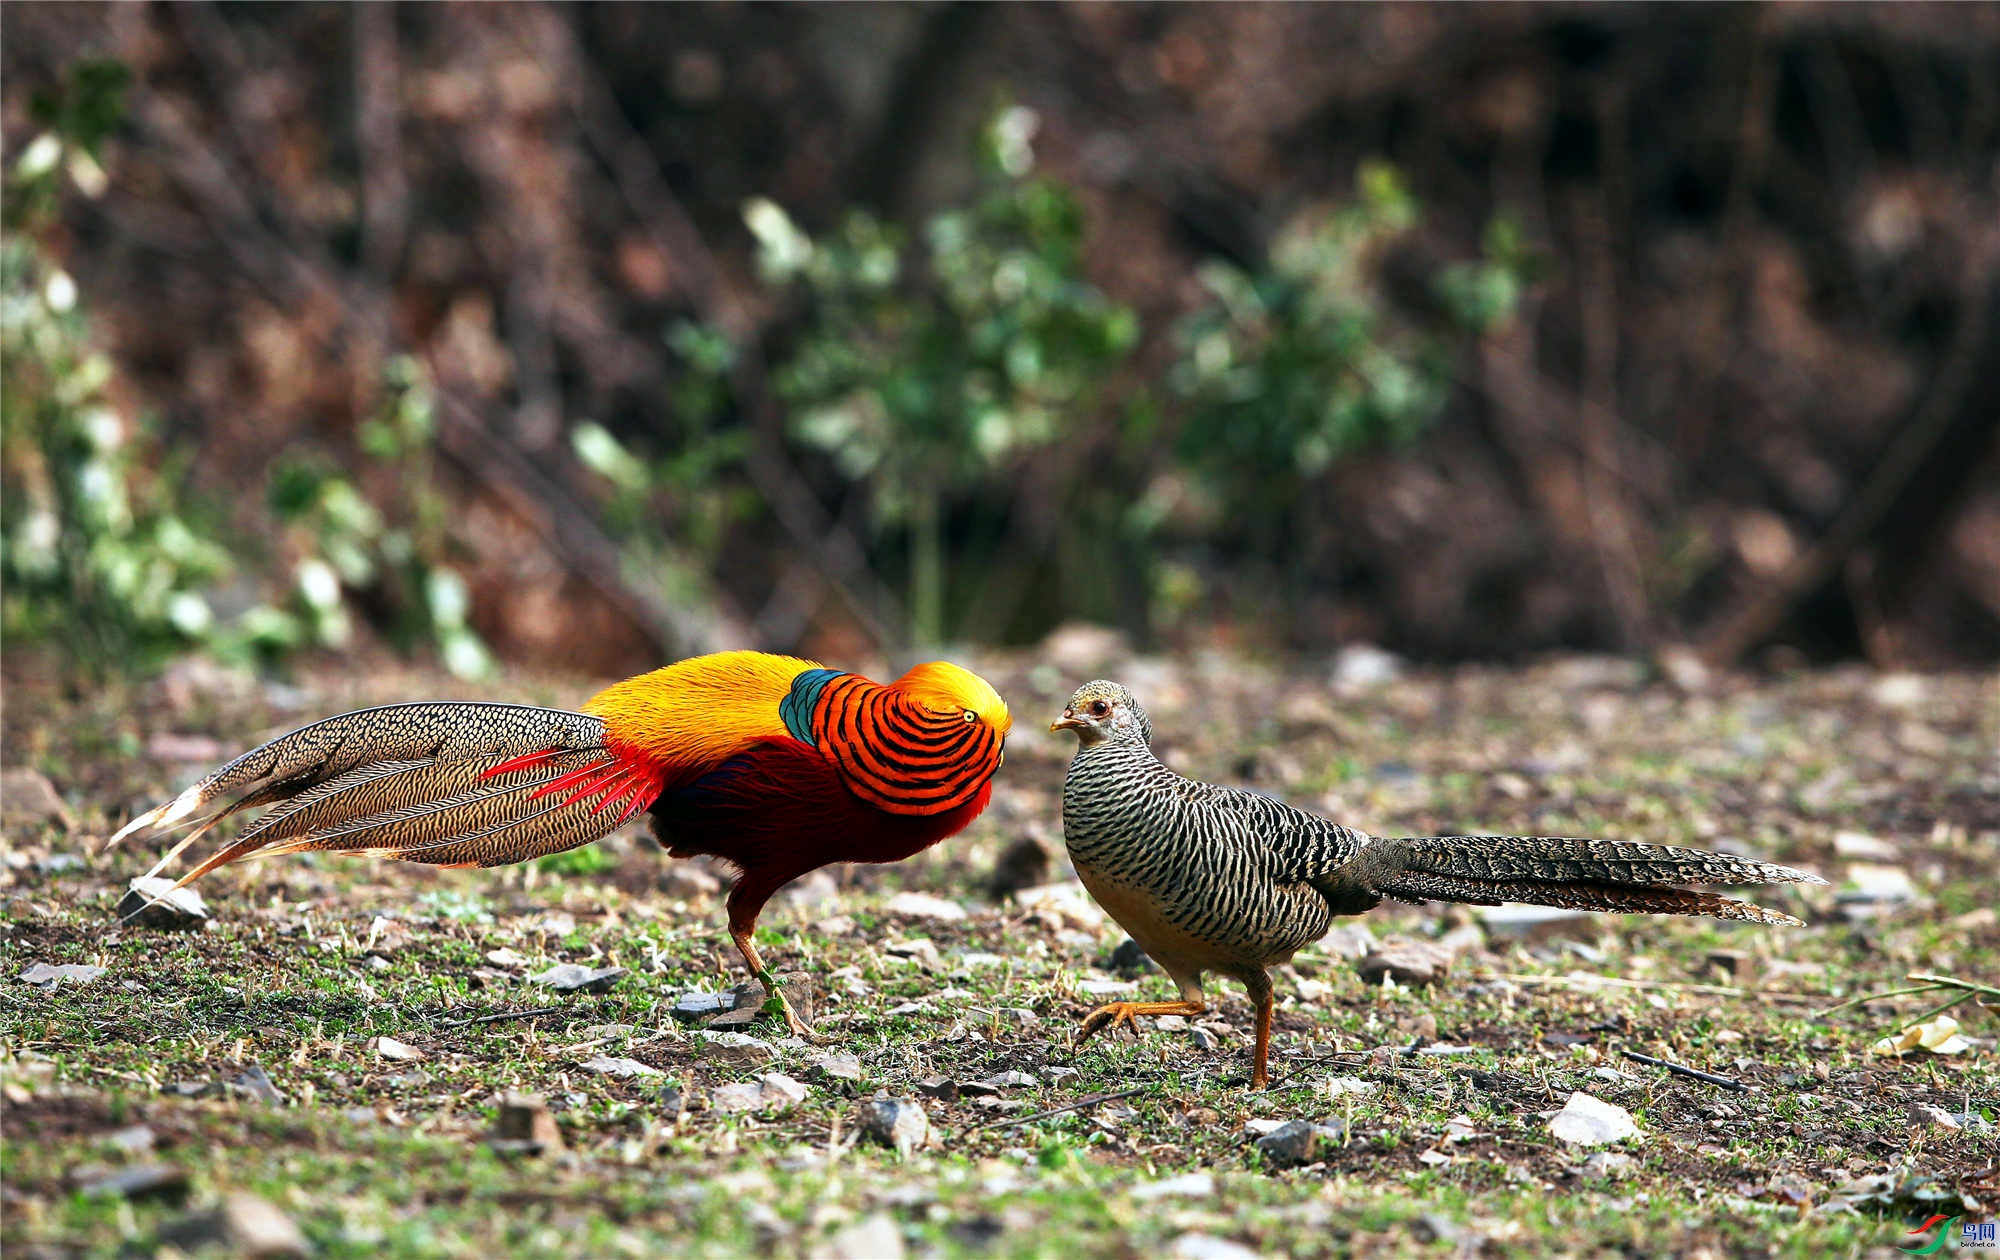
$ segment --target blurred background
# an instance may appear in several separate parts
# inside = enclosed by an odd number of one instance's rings
[[[1861,657],[1884,667],[1966,666],[2000,655],[2000,6],[638,5],[12,5],[4,11],[4,627],[10,654],[35,641],[87,676],[190,649],[268,665],[320,651],[405,652],[471,678],[501,662],[614,675],[723,645],[789,649],[849,663],[959,644],[1036,644],[1067,623],[1104,625],[1149,650],[1321,651],[1367,643],[1420,659],[1517,659],[1564,648],[1753,667]]]

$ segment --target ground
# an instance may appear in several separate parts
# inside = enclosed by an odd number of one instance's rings
[[[1871,1055],[1870,1044],[1936,1002],[1928,995],[1816,1012],[1923,972],[2000,979],[1995,863],[2000,863],[2000,697],[1991,678],[1886,676],[1853,670],[1673,683],[1627,662],[1572,658],[1525,669],[1417,670],[1375,681],[1368,662],[1070,661],[1060,655],[977,660],[1013,704],[1018,722],[992,810],[966,835],[898,868],[839,869],[773,904],[759,936],[768,958],[806,977],[824,1046],[790,1043],[767,1022],[746,1030],[775,1049],[769,1065],[725,1057],[669,1013],[684,994],[742,981],[712,884],[629,835],[538,868],[468,872],[304,857],[228,868],[203,882],[212,921],[194,932],[117,923],[111,906],[161,846],[99,850],[117,823],[258,737],[359,704],[450,694],[574,704],[588,680],[513,677],[472,688],[405,669],[266,682],[188,664],[155,681],[62,690],[17,655],[9,664],[5,764],[40,771],[63,795],[68,818],[39,818],[10,793],[0,937],[0,1049],[5,1056],[3,1247],[10,1256],[147,1254],[203,1237],[191,1220],[231,1191],[252,1191],[291,1219],[318,1255],[1242,1255],[1892,1255],[1934,1213],[1988,1220],[2000,1204],[1994,1013],[1958,1006],[1970,1046],[1956,1054]],[[1063,882],[1057,800],[1067,741],[1043,730],[1070,686],[1098,672],[1128,683],[1152,709],[1164,758],[1185,772],[1255,785],[1379,833],[1514,831],[1687,842],[1807,867],[1832,883],[1753,894],[1808,921],[1802,929],[1588,915],[1524,928],[1441,907],[1385,907],[1358,921],[1376,937],[1441,938],[1459,951],[1448,975],[1428,986],[1364,986],[1346,927],[1282,974],[1272,1089],[1248,1092],[1248,1005],[1230,984],[1214,1019],[1071,1044],[1077,1019],[1107,994],[1169,995],[1163,975],[1113,970],[1122,933],[1077,901],[994,896],[994,867],[1022,839],[1045,842],[1054,862],[1034,883]],[[1555,1140],[1547,1120],[1575,1090],[1629,1110],[1642,1132],[1605,1156]],[[564,1139],[561,1153],[501,1153],[488,1142],[505,1091],[545,1095]],[[932,1138],[906,1155],[859,1137],[858,1104],[879,1091],[925,1107]],[[1252,1143],[1263,1122],[1297,1119],[1336,1127],[1308,1165],[1279,1169]],[[776,1071],[805,1084],[805,1101],[727,1113],[714,1091]],[[558,962],[629,969],[607,993],[558,996],[525,980]],[[127,1164],[178,1168],[186,1185],[124,1195],[91,1188]],[[103,966],[88,983],[37,987],[17,977],[38,963]],[[1741,1092],[1626,1059],[1628,1049],[1734,1079]],[[839,1052],[859,1059],[858,1083],[814,1065]],[[660,1074],[619,1076],[587,1064],[632,1059]]]

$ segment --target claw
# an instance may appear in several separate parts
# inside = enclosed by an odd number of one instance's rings
[[[756,973],[756,978],[763,986],[767,995],[760,1009],[761,1014],[779,1017],[784,1019],[791,1034],[816,1044],[827,1044],[829,1039],[819,1035],[799,1017],[785,996],[773,973],[767,968]]]
[[[1119,1002],[1104,1005],[1089,1013],[1082,1022],[1077,1039],[1079,1045],[1098,1032],[1108,1029],[1114,1032],[1122,1025],[1131,1024],[1136,1035],[1137,1031],[1135,1003]]]

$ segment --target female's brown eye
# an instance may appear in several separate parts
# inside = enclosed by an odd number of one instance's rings
[[[1092,715],[1100,718],[1107,715],[1109,711],[1109,707],[1106,702],[1099,700],[1091,703],[1090,707],[1090,711]]]

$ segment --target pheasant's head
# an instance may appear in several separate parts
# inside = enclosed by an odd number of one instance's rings
[[[939,661],[915,665],[893,685],[935,712],[962,716],[966,722],[980,721],[991,727],[1002,742],[1011,730],[1012,720],[1007,705],[994,688],[980,676],[951,663]]]
[[[1050,725],[1051,731],[1070,730],[1075,732],[1082,746],[1088,747],[1111,740],[1131,741],[1149,745],[1152,733],[1149,717],[1129,691],[1121,685],[1107,680],[1097,680],[1086,684],[1075,691],[1061,717]]]

